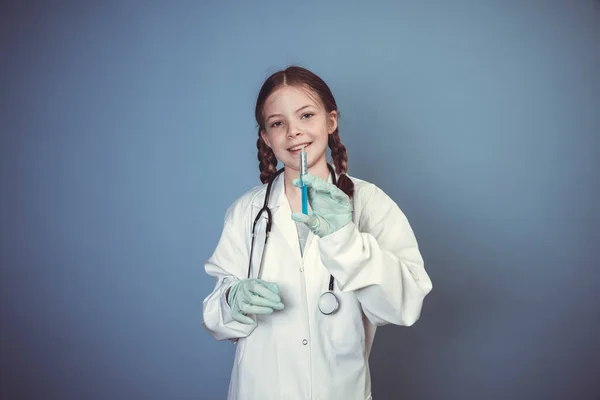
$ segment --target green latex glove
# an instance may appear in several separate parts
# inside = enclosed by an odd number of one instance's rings
[[[229,290],[227,299],[231,309],[231,315],[233,319],[241,323],[252,325],[255,323],[247,314],[271,314],[275,310],[282,310],[284,307],[278,294],[278,287],[275,283],[267,282],[254,278],[238,280]]]
[[[309,203],[312,209],[312,214],[308,215],[301,213],[292,213],[292,219],[296,221],[305,223],[314,234],[320,237],[324,237],[337,231],[345,226],[352,221],[352,215],[353,207],[350,198],[340,189],[336,186],[318,177],[308,174],[302,177],[302,181],[307,187]],[[293,180],[293,185],[298,187],[302,186],[300,179],[298,178]]]

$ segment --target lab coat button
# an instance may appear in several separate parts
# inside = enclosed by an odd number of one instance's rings
[[[302,268],[304,267],[300,267],[299,270],[301,272],[303,272],[304,269]]]
[[[303,339],[302,343],[304,344],[302,345],[307,345],[308,342],[307,339]]]

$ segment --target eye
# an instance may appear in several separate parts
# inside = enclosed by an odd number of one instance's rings
[[[310,118],[315,115],[312,113],[306,113],[304,114],[303,114],[302,118]]]
[[[278,127],[281,126],[282,122],[280,121],[276,121],[270,124],[271,129],[272,128]]]

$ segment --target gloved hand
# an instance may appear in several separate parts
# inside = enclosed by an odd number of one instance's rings
[[[349,197],[340,189],[336,186],[318,177],[307,174],[301,179],[307,187],[309,203],[312,209],[312,214],[308,215],[301,213],[292,213],[292,219],[296,221],[305,223],[314,234],[320,237],[326,236],[337,231],[352,221],[352,215],[353,207]],[[298,178],[292,181],[294,186],[301,187],[301,180]]]
[[[232,285],[228,292],[227,299],[231,309],[231,315],[233,319],[241,323],[246,324],[253,325],[255,322],[245,314],[270,314],[275,310],[280,310],[284,308],[279,296],[277,284],[254,278],[249,279],[243,279],[238,281]]]

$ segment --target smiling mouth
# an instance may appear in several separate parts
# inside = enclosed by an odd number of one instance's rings
[[[306,143],[295,146],[288,149],[288,151],[293,152],[295,152],[307,147],[311,145],[313,143],[311,142],[307,143]]]

